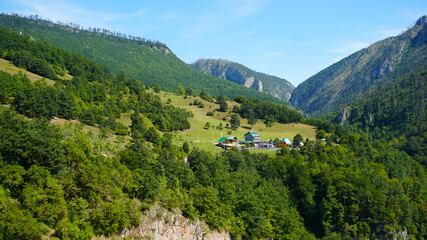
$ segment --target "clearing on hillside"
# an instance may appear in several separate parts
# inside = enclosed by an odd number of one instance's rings
[[[258,120],[256,124],[252,127],[247,123],[247,119],[240,119],[241,125],[238,129],[232,130],[229,128],[225,128],[230,119],[230,112],[218,112],[219,104],[212,102],[205,101],[199,97],[179,95],[173,93],[161,92],[158,94],[165,103],[170,98],[170,104],[179,107],[183,108],[194,113],[194,117],[188,119],[192,127],[184,131],[180,131],[176,133],[177,137],[176,144],[181,146],[184,141],[189,142],[192,147],[208,150],[214,153],[220,152],[223,150],[212,143],[216,143],[221,137],[235,136],[239,141],[244,139],[244,134],[250,131],[257,131],[261,136],[261,140],[273,140],[276,138],[288,138],[292,141],[293,137],[298,133],[302,135],[304,139],[308,138],[315,139],[315,132],[316,128],[310,125],[299,123],[294,123],[286,124],[276,123],[271,127],[266,127],[262,120]],[[233,101],[227,101],[229,111],[236,105],[241,105]],[[203,103],[205,107],[201,108],[192,104],[196,100]],[[208,121],[210,126],[207,130],[205,126]],[[208,112],[213,112],[213,116],[208,116]],[[222,123],[222,129],[216,128]],[[275,151],[263,150],[268,153]]]

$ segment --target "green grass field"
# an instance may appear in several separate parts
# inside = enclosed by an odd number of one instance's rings
[[[261,140],[268,140],[278,138],[288,138],[292,140],[294,136],[299,133],[305,138],[315,139],[315,127],[308,125],[298,123],[292,124],[285,124],[275,123],[272,127],[268,127],[260,120],[251,128],[246,119],[241,119],[241,126],[236,130],[225,128],[221,130],[215,128],[221,123],[225,127],[229,121],[230,117],[229,113],[220,112],[214,110],[219,109],[219,104],[207,102],[198,97],[189,97],[186,99],[182,96],[170,93],[161,92],[159,95],[165,103],[170,97],[172,105],[186,109],[194,113],[194,117],[189,119],[191,126],[188,130],[177,132],[177,142],[188,141],[192,147],[208,150],[215,153],[222,151],[222,149],[215,146],[212,142],[216,142],[222,137],[236,136],[240,140],[244,140],[244,134],[250,131],[257,131],[261,136]],[[190,106],[190,102],[192,102],[196,99],[203,102],[205,106],[203,109],[196,106]],[[238,105],[239,104],[233,101],[227,101],[230,111],[234,105]],[[264,152],[268,154],[275,153],[274,151],[266,150],[255,150],[258,152]],[[207,129],[203,128],[208,121],[211,125],[211,128]],[[214,112],[214,116],[207,116],[207,112]],[[221,120],[225,117],[227,120]]]
[[[27,71],[21,68],[19,68],[13,65],[11,62],[4,59],[0,59],[0,71],[3,71],[12,74],[22,73],[26,75],[31,81],[32,82],[34,82],[43,78],[44,77],[42,77],[38,75]],[[52,85],[56,82],[52,80],[45,78],[48,85]]]
[[[207,150],[213,153],[218,153],[224,150],[214,145],[221,137],[235,136],[240,140],[244,140],[244,134],[249,131],[257,131],[261,136],[261,140],[268,140],[278,138],[287,138],[291,139],[298,133],[302,135],[304,139],[307,138],[314,139],[315,135],[315,128],[312,126],[298,123],[292,124],[282,124],[276,123],[271,127],[266,127],[264,123],[260,120],[251,128],[246,119],[241,119],[241,125],[238,129],[234,130],[225,127],[229,122],[230,116],[229,112],[219,112],[219,104],[203,100],[199,97],[190,96],[186,98],[173,93],[162,92],[158,94],[164,103],[171,98],[171,105],[185,109],[194,113],[194,117],[188,119],[192,127],[184,131],[175,132],[175,144],[180,145],[185,141],[189,142],[192,147]],[[105,145],[113,152],[123,148],[130,140],[130,136],[121,136],[111,135],[105,139],[98,139],[98,142],[104,141]],[[13,74],[21,72],[26,75],[33,82],[43,78],[40,76],[16,67],[7,60],[0,59],[0,71],[4,71]],[[118,121],[127,126],[131,126],[131,116],[133,112],[131,111],[127,113],[123,113]],[[97,138],[100,132],[98,128],[84,125],[83,131]],[[58,119],[51,122],[54,124],[63,126],[71,123],[80,124],[75,120],[70,121],[61,119]],[[204,109],[194,105],[190,106],[195,99],[204,103]],[[269,154],[275,154],[275,151],[258,149],[251,151]],[[227,101],[230,112],[233,107],[240,104],[233,101]],[[55,84],[54,80],[46,79],[47,83],[51,85]],[[153,126],[148,118],[144,120],[148,126]],[[208,129],[203,128],[208,121],[212,127]],[[70,79],[73,77],[67,74],[63,79]],[[213,112],[214,116],[207,116],[207,112]],[[217,129],[221,122],[223,129]]]

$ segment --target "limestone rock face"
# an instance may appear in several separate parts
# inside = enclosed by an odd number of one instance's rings
[[[124,238],[128,237],[132,239],[142,239],[165,240],[232,240],[227,232],[221,232],[211,231],[206,224],[198,220],[192,221],[184,217],[179,213],[169,211],[158,205],[154,205],[151,209],[143,213],[140,226],[136,228],[128,229],[123,230],[120,236]]]
[[[346,106],[337,117],[337,121],[340,125],[344,125],[347,120],[350,116],[351,112],[351,107],[347,106]]]
[[[294,88],[296,88],[291,83],[284,79],[254,71],[240,64],[224,60],[210,59],[201,59],[190,65],[190,66],[206,74],[212,75],[222,79],[225,79],[255,90],[274,96],[274,97],[288,101]]]

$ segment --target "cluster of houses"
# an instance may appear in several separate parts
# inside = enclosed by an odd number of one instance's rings
[[[225,149],[230,149],[236,146],[239,150],[242,146],[249,146],[255,148],[280,148],[285,147],[292,148],[293,146],[292,142],[287,138],[280,139],[279,138],[280,142],[275,144],[274,142],[270,140],[266,140],[262,141],[260,135],[256,132],[258,131],[248,131],[244,136],[245,140],[243,141],[238,141],[237,137],[233,136],[225,137],[221,137],[218,141],[218,146],[219,146]],[[300,147],[304,144],[302,142],[296,147]]]

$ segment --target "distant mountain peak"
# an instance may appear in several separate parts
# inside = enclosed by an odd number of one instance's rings
[[[190,66],[206,74],[215,76],[219,78],[228,80],[245,86],[245,87],[254,89],[261,92],[264,92],[272,96],[288,101],[294,88],[296,88],[291,83],[284,79],[255,71],[248,68],[238,63],[221,59],[201,59],[189,65]]]

